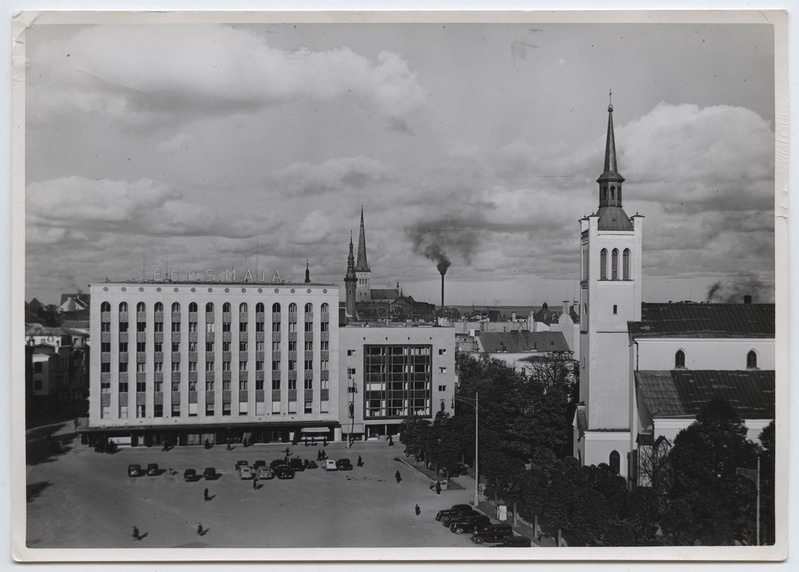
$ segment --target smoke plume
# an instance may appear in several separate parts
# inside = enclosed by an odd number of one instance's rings
[[[719,281],[711,285],[708,290],[706,298],[706,302],[723,303],[743,303],[745,295],[751,295],[753,303],[769,303],[773,301],[774,297],[774,285],[763,281],[754,275],[748,275],[731,282],[725,282]]]
[[[452,263],[447,251],[457,253],[469,264],[477,244],[477,234],[473,224],[458,219],[446,218],[433,221],[420,223],[412,227],[406,227],[406,233],[412,244],[412,249],[414,253],[435,263],[440,274],[444,275]]]

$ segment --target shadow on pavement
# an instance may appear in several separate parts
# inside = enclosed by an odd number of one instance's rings
[[[53,436],[48,439],[47,436],[37,439],[28,439],[26,445],[26,465],[33,466],[44,463],[54,462],[60,456],[73,450],[72,443],[75,437],[76,433],[67,433]]]
[[[28,503],[30,503],[41,495],[43,491],[50,487],[52,483],[45,481],[41,481],[43,482],[34,483],[27,485],[26,490],[26,498]]]

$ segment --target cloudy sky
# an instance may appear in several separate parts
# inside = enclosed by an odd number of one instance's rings
[[[750,292],[760,301],[773,301],[774,106],[773,35],[768,25],[323,25],[134,25],[60,26],[35,24],[26,36],[26,297],[54,303],[60,294],[106,279],[152,278],[154,268],[256,268],[300,281],[307,257],[314,281],[343,283],[350,230],[357,236],[360,206],[365,210],[368,253],[375,288],[400,282],[405,292],[436,303],[439,280],[435,265],[413,251],[414,240],[438,240],[454,262],[448,273],[448,304],[553,304],[577,295],[580,218],[596,210],[607,120],[608,91],[612,88],[619,169],[625,178],[625,210],[644,214],[644,300],[704,299],[710,285],[721,281],[721,297]]]

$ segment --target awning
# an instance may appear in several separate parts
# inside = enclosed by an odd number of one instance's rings
[[[328,427],[306,427],[301,429],[301,433],[316,434],[325,434],[329,433],[331,429]]]

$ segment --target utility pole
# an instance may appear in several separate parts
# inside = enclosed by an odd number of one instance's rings
[[[474,476],[475,481],[474,498],[473,504],[476,508],[479,504],[479,430],[479,393],[475,392],[475,399],[455,396],[454,399],[471,406],[475,409],[475,447]]]

